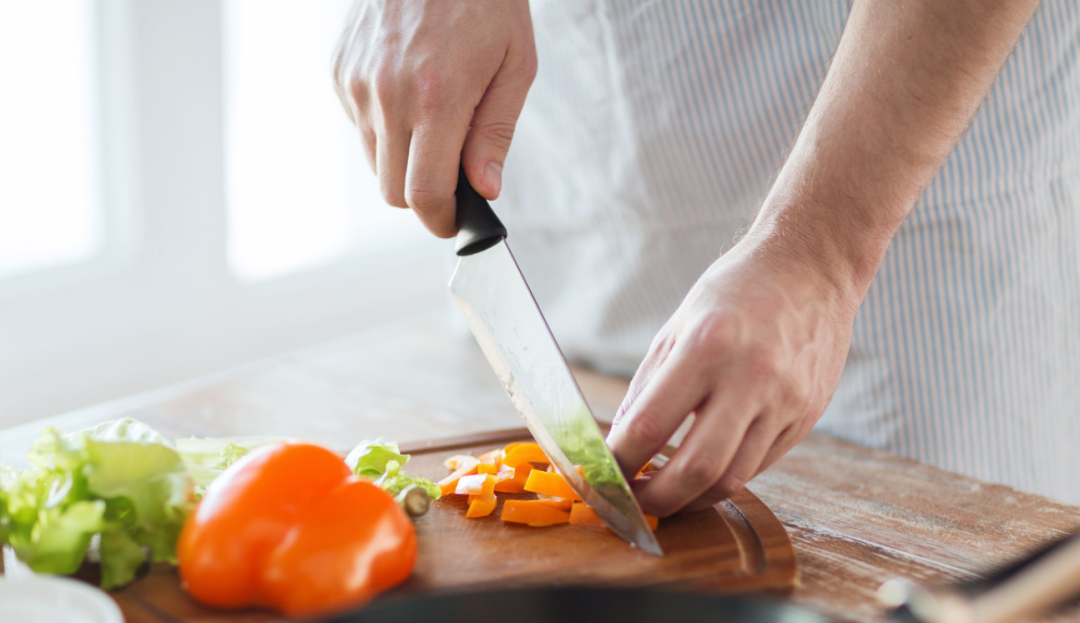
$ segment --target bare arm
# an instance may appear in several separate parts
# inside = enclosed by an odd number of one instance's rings
[[[671,463],[637,487],[644,508],[664,516],[684,507],[697,508],[731,495],[802,439],[821,415],[837,387],[850,341],[854,316],[882,260],[893,235],[969,123],[1036,6],[1037,0],[856,0],[824,84],[789,157],[748,234],[704,274],[657,337],[631,385],[609,440],[622,467],[631,474],[656,452],[692,412],[696,422]]]

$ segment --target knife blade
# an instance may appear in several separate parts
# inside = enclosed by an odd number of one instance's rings
[[[537,442],[574,490],[615,533],[647,553],[662,556],[663,552],[617,464],[544,317],[507,244],[507,231],[486,200],[470,186],[462,169],[459,174],[456,221],[459,230],[454,250],[460,259],[448,286],[494,372]]]

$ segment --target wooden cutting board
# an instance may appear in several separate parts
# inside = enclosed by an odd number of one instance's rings
[[[500,506],[489,518],[465,519],[466,500],[454,495],[433,503],[430,511],[415,522],[421,548],[412,579],[398,590],[406,592],[497,583],[502,586],[549,584],[664,585],[686,589],[719,591],[792,589],[797,579],[794,553],[790,539],[777,517],[753,494],[747,490],[707,511],[662,519],[656,534],[666,556],[658,558],[632,547],[612,533],[567,525],[537,528],[499,521]],[[449,473],[442,461],[454,454],[467,453],[477,455],[510,442],[532,439],[527,430],[522,428],[403,448],[412,455],[407,471],[437,480]]]
[[[590,584],[629,586],[662,586],[681,590],[730,591],[788,591],[796,585],[797,575],[793,545],[777,517],[752,493],[746,490],[711,510],[663,519],[656,534],[666,554],[661,559],[642,552],[610,533],[567,525],[539,528],[509,524],[498,520],[499,508],[488,518],[465,519],[465,500],[453,497],[434,502],[427,514],[417,519],[418,559],[411,579],[380,599],[402,599],[419,592],[478,588],[486,585],[515,586]],[[271,613],[255,611],[228,612],[203,608],[189,599],[180,587],[175,569],[157,565],[149,576],[114,594],[129,623],[262,623],[282,620]],[[413,455],[407,467],[408,474],[439,480],[448,473],[442,462],[452,454],[479,454],[511,442],[531,439],[526,429],[522,428],[403,446],[402,451]]]

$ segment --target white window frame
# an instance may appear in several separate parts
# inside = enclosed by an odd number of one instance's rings
[[[282,351],[356,331],[414,313],[446,306],[445,279],[451,255],[449,243],[432,239],[391,253],[353,253],[338,263],[265,282],[245,283],[231,275],[226,259],[226,218],[223,139],[222,31],[223,9],[217,1],[101,0],[97,4],[104,218],[103,254],[86,264],[51,269],[0,281],[0,428],[219,370]]]

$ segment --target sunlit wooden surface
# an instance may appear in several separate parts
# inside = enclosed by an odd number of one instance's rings
[[[67,431],[125,416],[141,419],[171,437],[279,435],[319,442],[343,453],[362,439],[380,436],[406,443],[520,426],[520,421],[474,342],[437,317],[419,317],[261,362],[224,374],[0,432],[0,461],[17,464],[46,422]],[[1080,508],[965,477],[814,434],[749,486],[783,522],[795,544],[802,584],[785,598],[846,621],[873,621],[883,616],[874,594],[881,582],[899,575],[930,584],[970,578],[1067,531],[1080,530]],[[624,394],[627,381],[579,370],[579,380],[598,417],[610,420]],[[181,620],[131,614],[128,622]],[[170,578],[154,577],[147,581],[170,582]],[[225,614],[212,620],[234,620]]]

